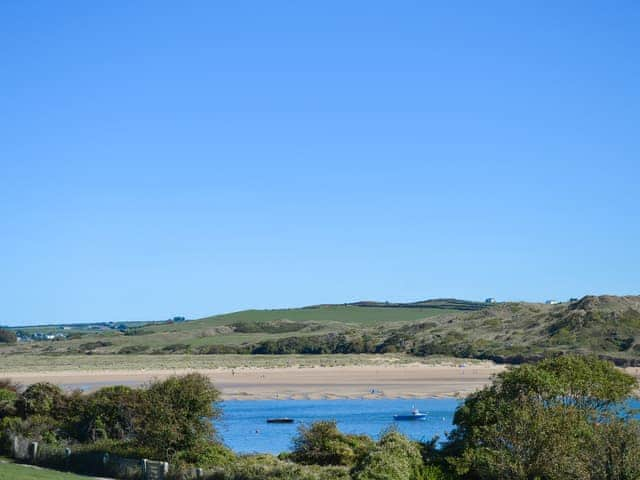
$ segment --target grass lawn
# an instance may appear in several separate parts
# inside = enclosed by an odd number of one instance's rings
[[[17,464],[9,463],[2,463],[0,460],[0,480],[84,480],[92,478],[78,475],[39,468]]]

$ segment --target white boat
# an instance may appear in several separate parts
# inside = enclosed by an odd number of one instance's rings
[[[393,415],[394,420],[399,421],[409,421],[422,420],[426,420],[428,414],[420,412],[417,408],[413,407],[409,415]]]

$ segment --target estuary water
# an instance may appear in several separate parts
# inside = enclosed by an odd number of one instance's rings
[[[351,400],[256,400],[226,401],[222,403],[223,417],[216,425],[224,443],[238,453],[268,453],[277,454],[291,449],[291,441],[301,424],[307,425],[319,420],[336,420],[340,430],[345,433],[365,434],[376,438],[386,429],[394,425],[403,433],[416,440],[428,440],[437,435],[443,440],[445,432],[451,430],[453,414],[460,401],[456,399],[384,399],[370,400],[355,399]],[[428,414],[426,421],[393,421],[393,414],[408,414],[413,406]],[[295,420],[295,424],[267,424],[266,420],[273,417],[289,417]]]
[[[278,453],[291,450],[291,441],[301,424],[307,425],[319,420],[336,420],[340,430],[345,433],[366,434],[377,439],[382,431],[394,425],[402,432],[414,440],[429,440],[437,435],[443,440],[446,432],[451,431],[454,411],[463,400],[451,399],[388,399],[366,400],[361,399],[345,400],[256,400],[228,401],[222,402],[223,416],[216,425],[224,443],[237,453]],[[393,414],[408,414],[413,406],[429,415],[425,421],[393,421]],[[267,424],[266,419],[274,417],[289,417],[295,420],[295,424]],[[640,401],[632,400],[628,406],[640,412]]]

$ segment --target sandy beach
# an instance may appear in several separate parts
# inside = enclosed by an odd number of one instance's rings
[[[415,364],[400,365],[360,366],[262,368],[245,368],[130,370],[126,371],[121,370],[1,372],[0,376],[24,385],[44,381],[55,383],[67,389],[82,389],[88,391],[105,386],[120,384],[135,386],[172,375],[197,371],[208,376],[222,392],[224,399],[333,399],[356,398],[415,398],[465,396],[489,383],[493,375],[501,371],[506,367],[487,363],[463,366],[451,366]]]

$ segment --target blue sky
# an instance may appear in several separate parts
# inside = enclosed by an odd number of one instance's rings
[[[193,317],[247,308],[268,308],[369,299],[405,301],[441,297],[542,300],[596,293],[639,294],[640,179],[640,5],[635,1],[283,2],[135,1],[137,2],[9,1],[0,4],[0,286],[1,324],[164,319],[174,315]]]

